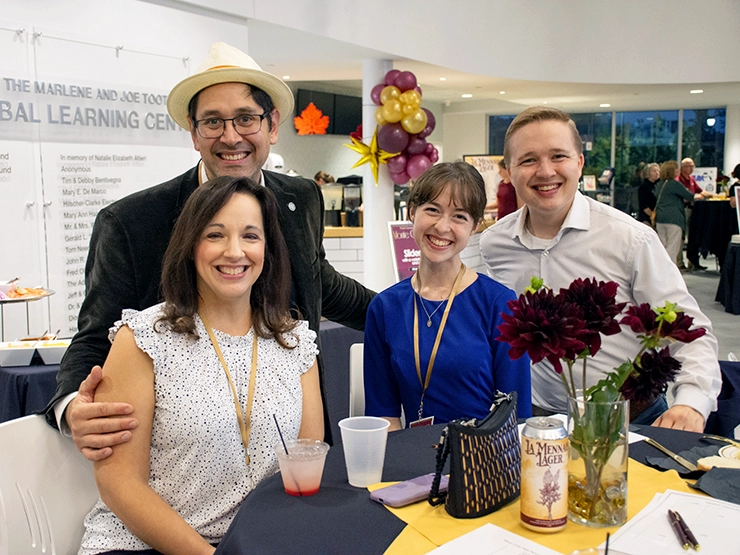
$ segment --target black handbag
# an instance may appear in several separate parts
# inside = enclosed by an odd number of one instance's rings
[[[436,472],[428,500],[431,505],[436,506],[444,502],[446,511],[455,518],[475,518],[489,514],[499,509],[518,497],[520,490],[520,472],[521,450],[516,415],[517,392],[506,394],[497,391],[491,411],[484,419],[461,419],[450,422],[444,429],[437,450]],[[439,493],[439,486],[444,466],[449,455],[450,461],[450,473],[447,493]]]

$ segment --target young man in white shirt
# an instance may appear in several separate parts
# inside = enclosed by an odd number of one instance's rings
[[[584,162],[581,139],[574,123],[567,114],[554,108],[534,107],[524,111],[512,122],[505,139],[504,156],[517,196],[526,204],[523,208],[501,220],[484,232],[481,238],[481,251],[491,277],[522,294],[532,276],[542,277],[546,285],[557,292],[578,277],[618,282],[617,301],[656,306],[670,300],[695,319],[693,324],[706,328],[708,333],[689,344],[676,344],[675,355],[683,364],[673,386],[674,402],[669,409],[662,395],[644,407],[635,407],[633,422],[702,432],[709,413],[714,410],[721,385],[716,339],[711,332],[711,322],[701,311],[653,230],[621,212],[578,193],[578,183]],[[560,378],[546,360],[532,366],[532,407],[541,409],[540,414],[566,411],[567,399]],[[627,331],[604,338],[601,350],[589,363],[587,386],[592,385],[608,372],[638,352],[639,344],[633,334]]]

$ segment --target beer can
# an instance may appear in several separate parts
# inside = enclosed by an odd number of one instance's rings
[[[521,481],[520,511],[522,524],[531,530],[548,533],[560,531],[566,526],[568,510],[568,478],[569,444],[566,428],[562,422],[556,418],[534,417],[526,420],[522,433]]]

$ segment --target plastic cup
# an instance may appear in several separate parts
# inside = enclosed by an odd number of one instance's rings
[[[289,494],[295,496],[311,496],[319,491],[326,455],[329,449],[329,445],[322,441],[310,439],[285,440],[288,452],[287,455],[282,443],[275,445],[274,449],[277,456],[285,491]]]
[[[384,462],[389,421],[378,417],[358,416],[343,419],[339,423],[341,434],[349,484],[356,487],[364,487],[381,481]]]

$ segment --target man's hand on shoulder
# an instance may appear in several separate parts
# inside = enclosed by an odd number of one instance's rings
[[[693,408],[686,405],[674,405],[662,414],[652,425],[659,427],[670,428],[700,433],[704,432],[705,420],[701,414]]]
[[[102,370],[100,366],[95,366],[85,380],[81,383],[77,396],[70,402],[65,411],[65,419],[69,427],[76,446],[89,461],[97,461],[107,458],[113,453],[112,447],[131,440],[131,429],[138,427],[138,422],[135,418],[126,416],[133,412],[133,407],[127,403],[94,402],[95,390],[102,379]]]

